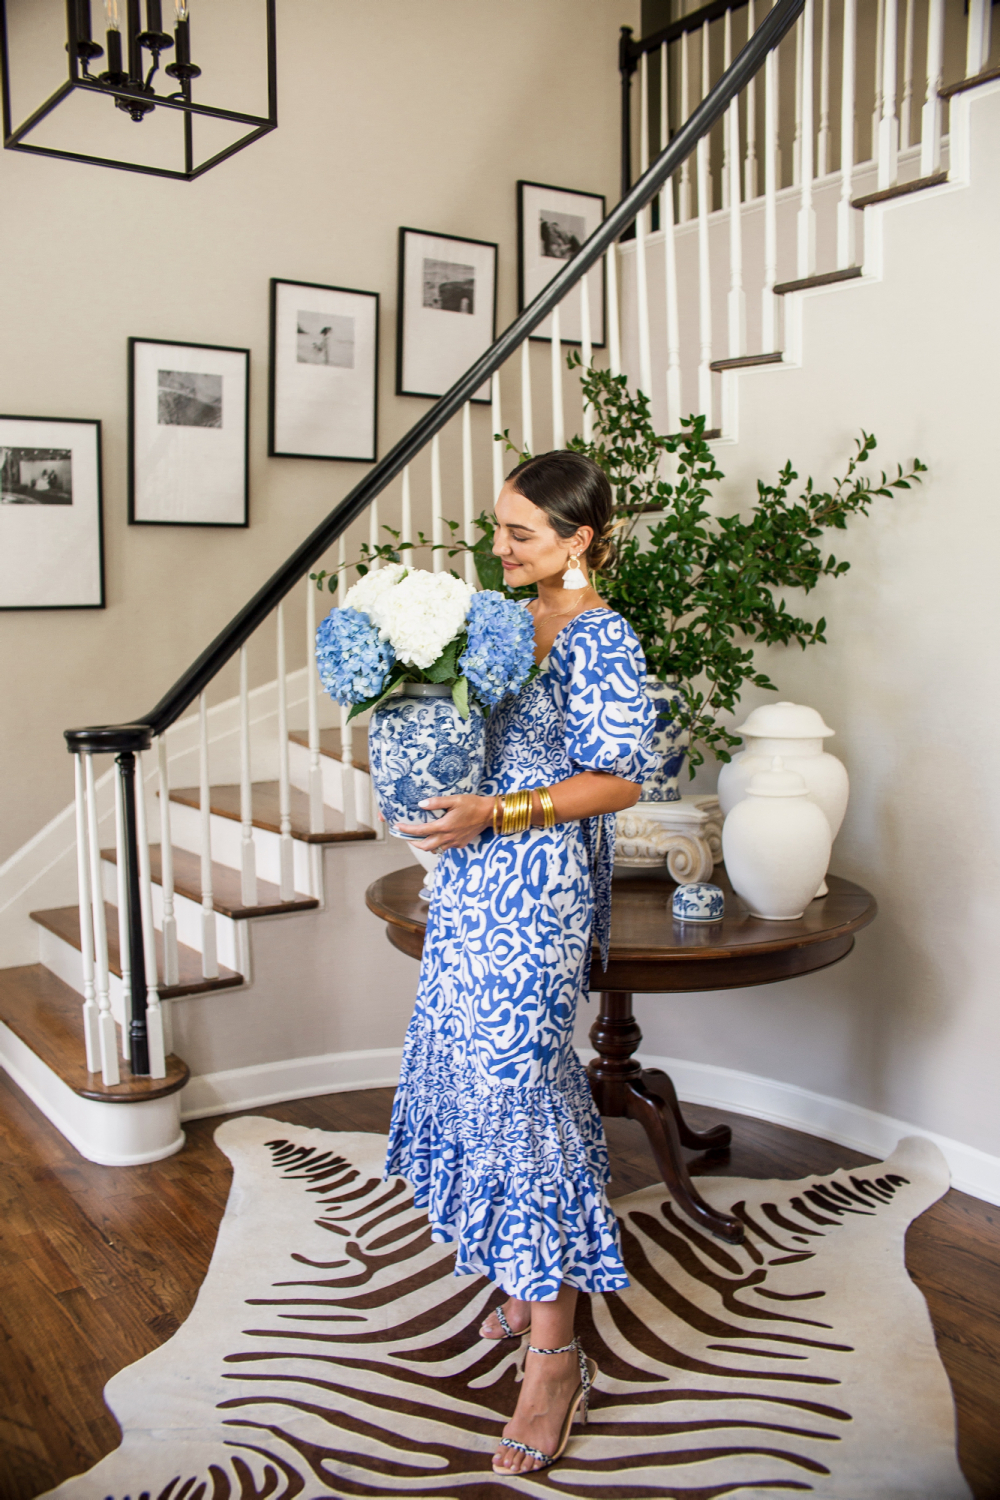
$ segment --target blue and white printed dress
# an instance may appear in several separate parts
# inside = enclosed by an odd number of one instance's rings
[[[616,1220],[607,1200],[608,1162],[602,1126],[572,1040],[578,1000],[587,993],[592,929],[607,957],[615,819],[604,816],[496,838],[490,828],[464,847],[442,853],[427,923],[415,1013],[409,1026],[389,1137],[386,1173],[407,1178],[439,1241],[457,1241],[456,1274],[483,1274],[514,1298],[553,1301],[562,1282],[590,1293],[626,1288]],[[645,663],[638,639],[620,614],[595,608],[578,615],[559,633],[536,679],[495,708],[488,722],[483,794],[552,785],[589,769],[641,782],[659,763],[651,749],[655,715],[644,690]]]

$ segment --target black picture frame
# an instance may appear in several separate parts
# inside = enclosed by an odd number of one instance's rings
[[[377,292],[286,278],[271,278],[268,415],[268,457],[373,463],[378,457],[378,398],[380,297]],[[356,325],[351,329],[351,366],[329,356],[329,337],[324,337],[326,357],[303,361],[300,347],[305,334],[298,311],[294,334],[288,325],[290,308],[285,306],[281,288],[295,288],[325,295],[326,309],[310,309],[306,316],[329,313],[336,317],[352,317],[350,310],[370,316],[370,327],[363,328],[363,339],[356,338]],[[320,404],[327,406],[326,432],[320,432]],[[361,448],[365,451],[320,451],[318,444],[325,440],[331,449]],[[341,376],[339,371],[358,371],[354,379]],[[307,448],[314,435],[318,446]],[[297,438],[302,446],[286,446]],[[318,378],[309,380],[310,368]],[[357,298],[371,303],[370,310]]]
[[[520,179],[517,184],[518,308],[521,313],[606,217],[606,195]],[[552,202],[551,206],[566,215],[576,208],[582,221],[583,236],[567,246],[567,253],[551,259],[551,275],[540,275],[538,247],[531,210],[538,206],[538,200],[547,196],[551,199],[556,195],[563,199],[561,203]],[[600,265],[600,283],[596,293],[591,293],[591,349],[604,349],[607,342],[607,302],[606,281],[602,261]],[[578,301],[571,292],[560,307],[561,344],[580,346]],[[546,319],[529,337],[534,341],[551,342],[550,320]]]
[[[399,230],[398,257],[396,369],[396,394],[436,399],[445,393],[496,339],[498,243],[401,226]],[[427,255],[420,270],[413,257],[420,253],[420,239],[426,249],[472,258],[473,264],[440,260],[440,264],[473,271],[473,280],[467,294],[472,306],[464,308],[466,282],[439,282],[436,291],[448,285],[450,304],[428,302]],[[474,327],[443,324],[437,314],[444,313],[451,319],[472,315]],[[485,301],[476,292],[477,273],[485,273],[490,283]],[[490,403],[489,382],[485,382],[479,393],[471,398],[477,405]],[[415,293],[422,281],[423,290],[418,303]],[[461,247],[476,247],[477,254]]]
[[[0,414],[0,612],[106,608],[103,514],[102,424],[98,419]],[[38,455],[31,464],[50,464],[43,491],[59,497],[47,501],[34,498],[30,481],[21,482],[22,457],[11,458],[27,449]],[[67,583],[67,565],[76,566],[80,598],[60,597],[60,586]],[[69,469],[67,495],[64,478],[56,477],[55,464]],[[8,477],[15,462],[19,472],[8,489]],[[79,507],[78,514],[67,518],[65,512]],[[75,591],[69,586],[62,591],[68,595]],[[41,516],[52,507],[53,516]],[[56,523],[50,532],[47,521]]]
[[[249,526],[249,439],[250,349],[239,347],[135,336],[128,339],[128,524],[138,525],[219,527],[243,529]],[[155,460],[150,457],[150,431],[157,433],[157,448],[163,449],[161,426],[186,431],[224,431],[227,440],[222,444],[178,437],[167,452],[157,452]],[[147,351],[162,350],[188,351],[187,371],[164,370],[150,364]],[[149,375],[155,367],[160,377],[177,375],[192,383],[188,389],[167,389],[161,381],[150,383]],[[210,389],[202,389],[195,384],[200,377],[214,383]],[[213,371],[191,369],[198,364],[213,365]],[[213,419],[217,381],[218,421]],[[170,353],[171,365],[181,363],[177,354]]]

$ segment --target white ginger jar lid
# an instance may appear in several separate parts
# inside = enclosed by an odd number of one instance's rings
[[[766,797],[795,797],[808,795],[808,788],[803,777],[796,772],[785,769],[783,758],[775,755],[772,760],[770,770],[757,772],[749,781],[746,792],[750,795]]]
[[[751,712],[743,725],[737,727],[736,732],[746,737],[784,739],[813,739],[831,736],[837,732],[826,725],[820,713],[813,708],[788,702],[763,704]]]

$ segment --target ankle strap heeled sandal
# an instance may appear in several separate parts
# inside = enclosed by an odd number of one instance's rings
[[[548,1455],[531,1446],[506,1437],[500,1439],[500,1446],[509,1448],[538,1461],[538,1468],[520,1471],[525,1474],[535,1473],[554,1464],[562,1455],[567,1445],[573,1420],[579,1409],[585,1426],[588,1420],[590,1391],[598,1371],[596,1363],[584,1354],[578,1337],[574,1337],[571,1343],[554,1349],[545,1349],[529,1344],[526,1352],[542,1355],[552,1355],[575,1351],[578,1358],[580,1373],[580,1383],[571,1399],[555,1454]],[[511,1477],[519,1477],[518,1473],[494,1464],[494,1472]]]

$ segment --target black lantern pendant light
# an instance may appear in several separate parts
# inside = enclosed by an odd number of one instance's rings
[[[13,66],[7,26],[6,0],[0,0],[0,45],[2,69],[4,147],[11,149],[191,181],[277,127],[275,0],[262,0],[267,34],[267,73],[268,113],[266,117],[193,101],[192,84],[203,72],[192,59],[191,0],[166,0],[173,13],[173,35],[164,30],[163,0],[145,0],[145,24],[143,28],[141,0],[104,0],[105,47],[93,39],[91,0],[66,0],[68,79],[18,126],[12,127],[10,80]],[[105,96],[140,126],[157,108],[178,111],[183,117],[183,167],[172,168],[34,143],[27,138],[78,90]],[[197,117],[249,127],[239,138],[198,163],[196,157],[193,121]],[[96,72],[101,59],[106,66]],[[177,84],[171,91],[168,80]]]

